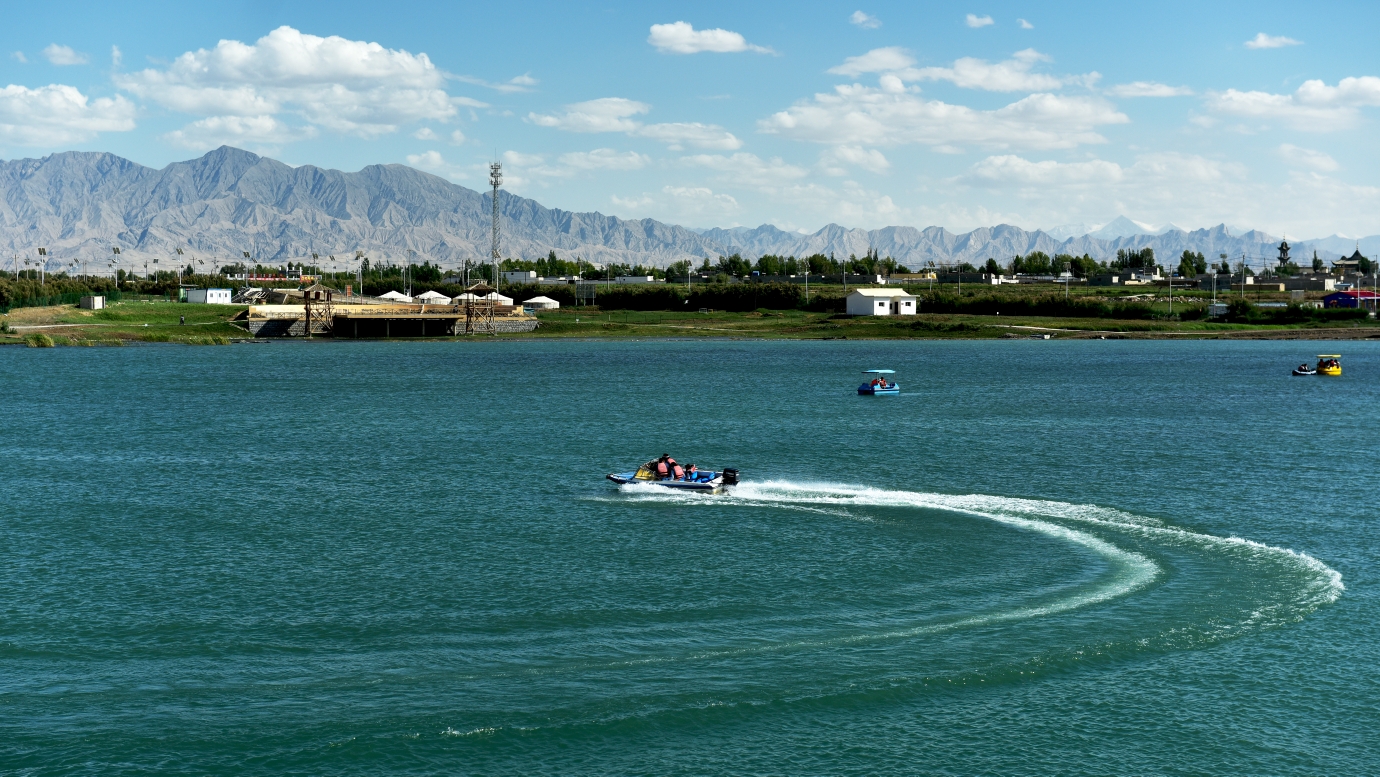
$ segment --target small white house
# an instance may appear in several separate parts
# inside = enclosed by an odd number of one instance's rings
[[[504,281],[511,283],[536,283],[538,279],[537,271],[505,271],[500,274]]]
[[[652,283],[656,282],[655,276],[616,276],[616,283],[621,284],[631,284]]]
[[[916,298],[899,289],[883,289],[868,288],[852,290],[846,298],[846,311],[848,315],[860,316],[915,315],[917,311]]]
[[[523,307],[527,309],[537,310],[558,309],[560,305],[559,301],[543,296],[537,296],[528,300],[523,303]]]
[[[231,304],[233,295],[231,289],[212,288],[208,289],[188,289],[186,299],[188,303],[199,304]]]
[[[399,292],[391,290],[379,296],[379,299],[383,299],[396,302],[410,303],[414,300],[406,295]]]
[[[105,309],[106,296],[98,295],[96,296],[84,296],[80,298],[79,306],[81,309],[98,310]]]
[[[445,305],[451,303],[451,298],[432,290],[430,290],[417,296],[415,301],[425,304]]]

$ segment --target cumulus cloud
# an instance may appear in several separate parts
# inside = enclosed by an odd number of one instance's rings
[[[880,174],[886,173],[892,167],[889,161],[879,150],[863,148],[859,146],[838,146],[827,150],[821,156],[821,166],[826,174],[840,176],[847,175],[850,168],[859,168]]]
[[[965,23],[969,28],[979,28],[995,24],[993,18],[989,15],[980,16],[970,13],[966,15]]]
[[[1104,100],[1092,97],[1075,97],[1036,93],[996,110],[979,110],[935,100],[927,101],[912,93],[888,87],[884,82],[880,89],[857,84],[837,86],[833,93],[822,93],[759,121],[758,130],[795,139],[834,145],[889,146],[920,143],[945,150],[972,145],[995,148],[1069,148],[1084,144],[1107,142],[1096,130],[1098,126],[1127,123],[1129,119]]]
[[[563,113],[555,114],[528,113],[528,121],[538,125],[574,132],[592,133],[605,132],[621,132],[634,136],[646,137],[665,143],[675,151],[688,146],[707,149],[732,150],[741,147],[742,142],[731,133],[716,125],[697,123],[674,123],[644,124],[633,117],[650,112],[650,106],[644,103],[623,98],[602,98],[568,105]]]
[[[222,39],[214,49],[185,52],[166,68],[116,75],[119,88],[177,111],[208,116],[183,133],[190,137],[209,127],[254,127],[272,137],[311,137],[316,127],[366,137],[394,132],[402,124],[424,119],[447,120],[456,113],[455,105],[476,103],[447,95],[443,88],[445,77],[425,55],[390,49],[377,44],[333,36],[322,38],[283,25],[251,44]],[[293,113],[308,126],[290,131],[278,116]]]
[[[423,127],[414,132],[412,136],[417,139],[422,140],[436,140],[438,137],[436,133],[429,127]]]
[[[737,153],[730,156],[705,154],[682,157],[681,162],[688,165],[707,168],[725,174],[720,178],[724,183],[771,192],[777,191],[781,187],[800,180],[810,173],[804,168],[784,162],[781,158],[763,159],[751,153]]]
[[[675,212],[694,217],[717,216],[730,215],[737,212],[739,205],[735,198],[727,194],[717,193],[706,187],[680,186],[666,185],[661,191],[673,199]]]
[[[1207,102],[1208,108],[1218,113],[1266,120],[1279,119],[1299,129],[1322,132],[1350,128],[1356,124],[1361,107],[1380,106],[1380,77],[1365,76],[1342,78],[1336,86],[1329,86],[1320,80],[1307,80],[1293,94],[1278,94],[1256,91],[1240,91],[1233,89],[1210,95]]]
[[[118,46],[112,44],[111,51],[111,62],[114,67],[118,67],[122,65],[123,59],[122,53]]]
[[[466,137],[462,131],[457,129],[450,134],[449,141],[452,145],[461,145],[466,141]]]
[[[980,59],[968,57],[958,59],[949,67],[915,68],[915,58],[905,49],[900,47],[886,47],[872,50],[860,56],[846,58],[842,64],[830,69],[829,73],[848,76],[857,76],[867,73],[881,73],[893,87],[899,82],[946,80],[960,87],[990,91],[1040,91],[1056,89],[1068,83],[1093,84],[1099,76],[1095,73],[1078,76],[1059,77],[1030,71],[1037,63],[1050,61],[1049,57],[1033,49],[1018,50],[1009,60],[993,63]]]
[[[1245,47],[1251,49],[1268,49],[1279,48],[1297,45],[1301,45],[1303,42],[1283,36],[1270,36],[1263,32],[1259,32],[1256,37],[1244,43]]]
[[[25,54],[21,51],[15,51],[11,53],[11,57],[17,61],[21,63],[27,63],[28,60]]]
[[[0,89],[0,142],[26,146],[52,147],[88,141],[101,132],[129,131],[135,128],[136,106],[122,96],[91,99],[73,86],[53,84],[34,89],[12,84]]]
[[[850,17],[850,23],[856,26],[866,29],[875,29],[881,27],[881,22],[874,16],[868,14],[860,10],[856,10]]]
[[[1194,90],[1186,86],[1177,87],[1154,82],[1139,81],[1117,85],[1106,90],[1114,96],[1131,98],[1138,97],[1168,97],[1192,95]]]
[[[1022,18],[1017,20],[1019,25],[1021,29],[1034,29],[1034,25],[1025,19]]]
[[[663,53],[682,54],[692,54],[704,52],[727,53],[750,51],[761,53],[775,53],[769,48],[748,43],[743,35],[736,32],[720,29],[695,30],[691,24],[683,21],[679,21],[669,24],[657,24],[650,27],[648,42]]]
[[[86,54],[77,52],[68,46],[53,43],[42,50],[43,55],[54,65],[65,66],[86,64],[89,60]]]
[[[1325,152],[1304,148],[1285,143],[1281,145],[1278,150],[1281,156],[1292,165],[1304,167],[1321,172],[1332,172],[1338,170],[1340,166],[1335,159]]]

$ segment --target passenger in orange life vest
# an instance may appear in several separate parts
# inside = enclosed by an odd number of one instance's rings
[[[667,479],[670,475],[670,455],[664,453],[658,460],[656,464],[655,472],[657,479]]]
[[[668,455],[666,459],[666,464],[668,468],[668,473],[667,475],[668,479],[674,479],[675,472],[679,467],[679,466],[675,459]]]
[[[684,480],[686,475],[684,468],[673,460],[670,460],[672,468],[672,472],[674,480]]]

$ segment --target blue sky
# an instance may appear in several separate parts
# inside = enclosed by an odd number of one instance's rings
[[[372,163],[406,163],[472,188],[482,188],[489,158],[504,160],[509,189],[553,207],[659,219],[694,227],[772,224],[810,232],[830,222],[852,227],[939,225],[958,231],[1005,222],[1031,228],[1104,223],[1121,214],[1148,224],[1195,228],[1223,222],[1301,238],[1380,233],[1380,174],[1376,121],[1380,118],[1379,3],[692,3],[221,3],[9,4],[0,44],[0,158],[40,157],[61,150],[105,150],[157,168],[227,143],[287,161],[353,171]]]

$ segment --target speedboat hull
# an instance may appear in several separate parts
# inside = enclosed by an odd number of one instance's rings
[[[675,490],[706,493],[722,493],[726,487],[737,484],[737,470],[730,469],[720,472],[701,471],[694,480],[657,479],[645,476],[644,471],[633,471],[621,473],[613,473],[606,475],[606,479],[619,485],[634,484],[647,484]]]
[[[1301,370],[1296,368],[1291,372],[1295,376],[1313,376],[1318,374],[1317,370],[1311,369],[1305,370]]]
[[[858,388],[858,395],[897,395],[901,392],[898,384],[893,384],[886,388],[874,387],[865,385]]]

